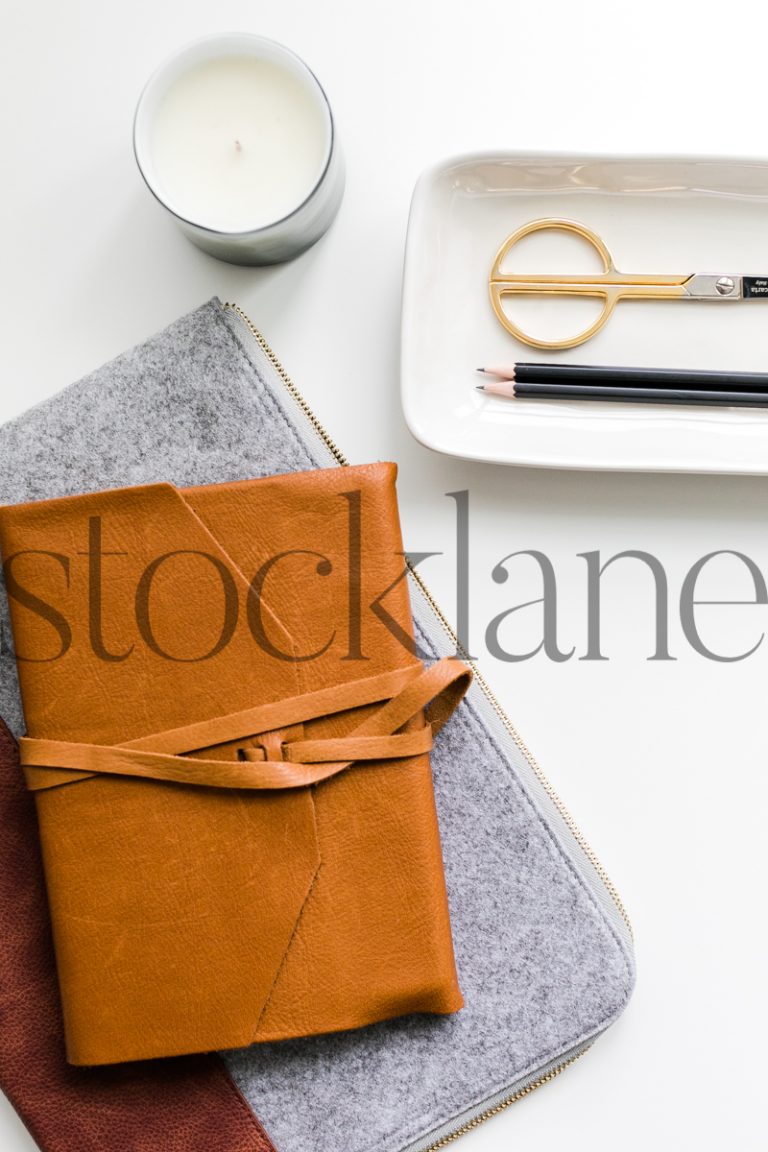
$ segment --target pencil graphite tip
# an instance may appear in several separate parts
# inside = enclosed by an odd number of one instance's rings
[[[515,365],[489,365],[477,369],[478,372],[486,376],[498,378],[504,380],[513,380],[515,376]]]
[[[477,390],[481,391],[485,395],[493,395],[508,398],[515,398],[515,387],[513,382],[506,380],[494,380],[481,385],[476,385]]]

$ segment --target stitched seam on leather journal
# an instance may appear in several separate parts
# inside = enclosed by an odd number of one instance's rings
[[[320,859],[305,899],[300,910],[284,953],[257,1020],[253,1035],[254,1042],[258,1036],[262,1022],[272,1001],[275,992],[278,986],[293,945],[299,934],[302,920],[314,890],[323,865]],[[317,814],[314,796],[312,796],[312,806],[314,827],[316,836],[319,844],[320,839],[317,823]]]

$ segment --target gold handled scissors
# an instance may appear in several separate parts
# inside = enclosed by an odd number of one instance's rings
[[[768,277],[712,274],[666,275],[623,274],[616,268],[609,250],[599,236],[580,223],[566,219],[544,218],[527,223],[507,238],[500,248],[493,263],[489,279],[490,297],[495,314],[506,330],[526,345],[544,349],[566,349],[585,343],[606,324],[619,300],[626,299],[723,300],[768,299]],[[603,264],[603,272],[591,275],[510,274],[502,271],[502,264],[513,247],[526,236],[542,231],[562,231],[575,234],[588,242],[597,252]],[[603,308],[597,319],[582,332],[568,339],[548,340],[533,337],[526,333],[507,315],[502,305],[503,298],[510,295],[591,297],[604,300]]]

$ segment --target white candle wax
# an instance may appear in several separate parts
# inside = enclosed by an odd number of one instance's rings
[[[247,56],[227,57],[200,63],[179,76],[158,103],[151,132],[150,145],[157,190],[174,210],[185,219],[224,232],[243,232],[264,227],[289,215],[305,200],[321,176],[327,158],[329,139],[326,111],[301,77],[276,63]]]
[[[219,258],[242,264],[267,264],[291,259],[319,239],[334,218],[343,195],[344,167],[327,98],[315,76],[297,56],[277,43],[251,34],[231,33],[194,42],[164,64],[148,82],[138,104],[134,126],[134,148],[139,168],[151,191],[195,244]]]

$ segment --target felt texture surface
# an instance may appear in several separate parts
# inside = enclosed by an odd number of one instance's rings
[[[587,865],[534,795],[520,757],[489,719],[487,702],[476,686],[437,740],[432,759],[459,976],[467,1006],[453,1018],[409,1017],[346,1034],[251,1047],[224,1055],[232,1076],[282,1152],[379,1152],[404,1148],[495,1093],[526,1078],[603,1030],[618,1016],[630,994],[634,976],[631,949],[618,917]],[[0,430],[0,501],[12,502],[162,480],[184,486],[329,465],[328,452],[285,400],[281,382],[232,313],[213,301]],[[17,734],[24,729],[4,603],[4,643],[0,666],[0,712]],[[447,638],[442,650],[428,607],[415,603],[416,625],[422,648],[435,656],[451,650]]]

